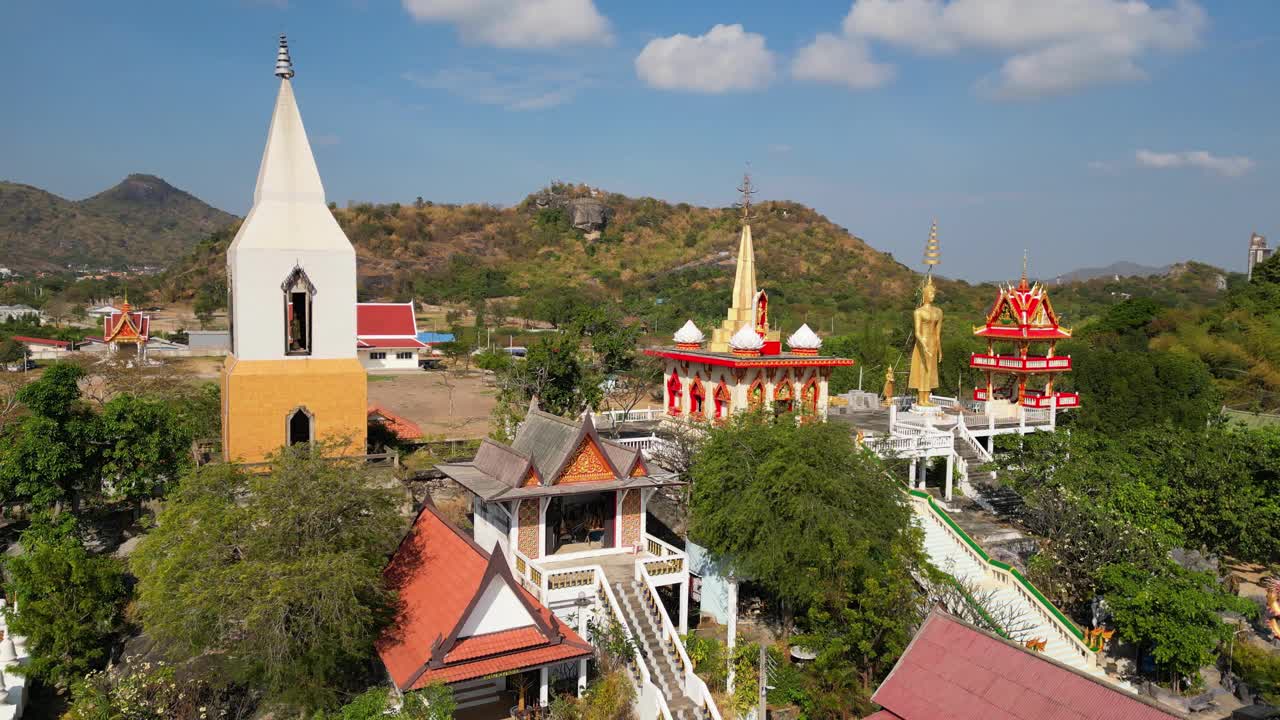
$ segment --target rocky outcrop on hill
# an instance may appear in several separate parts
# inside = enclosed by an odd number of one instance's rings
[[[598,232],[603,231],[613,213],[611,209],[600,200],[595,198],[578,198],[564,202],[564,209],[570,223],[574,228],[587,232]]]

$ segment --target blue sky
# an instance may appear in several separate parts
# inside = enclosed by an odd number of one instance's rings
[[[587,183],[613,191],[709,205],[728,205],[747,160],[763,197],[809,204],[874,245],[916,267],[932,217],[939,220],[944,274],[982,280],[1016,276],[1026,247],[1036,276],[1126,259],[1155,265],[1191,258],[1241,270],[1251,230],[1280,241],[1280,3],[1268,0],[810,0],[803,3],[645,0],[313,0],[101,3],[21,0],[0,4],[0,96],[11,104],[0,115],[0,176],[78,199],[108,187],[130,172],[150,172],[238,215],[247,211],[277,82],[273,75],[275,34],[288,32],[297,72],[294,85],[330,200],[514,203],[552,179]]]

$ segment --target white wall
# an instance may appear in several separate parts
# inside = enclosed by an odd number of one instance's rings
[[[476,543],[487,552],[492,552],[497,544],[499,553],[506,557],[510,557],[508,533],[504,532],[490,521],[482,507],[484,502],[478,498],[473,498],[473,537]],[[501,514],[503,512],[501,508],[494,508],[493,512]]]
[[[357,351],[357,355],[362,365],[368,370],[413,370],[418,368],[418,356],[416,350],[397,350],[389,347],[388,349],[361,349]],[[376,360],[370,357],[373,352],[386,352],[386,359]],[[400,359],[395,356],[399,352],[411,352],[411,357],[407,359]]]
[[[459,632],[460,638],[530,626],[534,623],[528,611],[510,586],[499,577],[494,577]]]

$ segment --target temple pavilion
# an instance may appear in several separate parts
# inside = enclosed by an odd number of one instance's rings
[[[113,353],[122,349],[132,349],[138,356],[143,356],[150,336],[150,317],[144,313],[134,311],[126,296],[119,310],[114,310],[104,318],[103,341]]]
[[[987,413],[1007,415],[1011,406],[1041,409],[1054,409],[1079,407],[1078,393],[1057,391],[1054,387],[1055,376],[1071,370],[1071,356],[1059,356],[1056,351],[1057,341],[1071,338],[1071,329],[1062,327],[1053,308],[1046,288],[1040,283],[1028,283],[1025,259],[1023,273],[1018,285],[1003,286],[983,325],[974,326],[974,335],[987,341],[987,353],[971,355],[969,367],[985,372],[986,385],[974,389],[973,401],[986,403]]]
[[[743,217],[731,304],[721,325],[713,329],[710,341],[691,319],[673,336],[674,346],[646,349],[646,354],[664,359],[664,406],[671,419],[721,422],[734,412],[768,407],[784,412],[793,411],[809,417],[825,418],[828,406],[828,382],[832,368],[853,365],[854,360],[820,355],[822,340],[806,323],[788,337],[784,348],[780,330],[769,326],[769,298],[765,290],[758,287],[750,219],[751,190],[749,175],[739,189],[743,195]]]

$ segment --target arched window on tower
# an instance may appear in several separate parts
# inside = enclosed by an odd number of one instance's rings
[[[296,266],[282,285],[285,309],[285,355],[311,355],[312,345],[314,319],[312,315],[312,301],[316,289],[300,266]]]
[[[789,376],[775,386],[774,397],[774,409],[775,413],[789,413],[794,411],[794,396],[793,385]]]
[[[311,444],[314,439],[314,419],[311,413],[304,407],[295,408],[288,416],[286,424],[287,440],[287,445],[291,446],[299,444]]]

